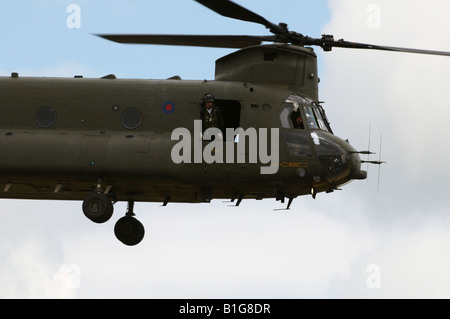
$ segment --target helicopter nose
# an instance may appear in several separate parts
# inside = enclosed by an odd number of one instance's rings
[[[353,180],[363,180],[367,178],[367,173],[365,170],[361,170],[361,160],[359,154],[350,144],[348,140],[344,140],[342,146],[345,154],[340,155],[346,158],[348,165],[348,173],[346,174],[346,178],[348,181]]]
[[[352,148],[353,150],[349,153],[351,171],[350,174],[350,179],[361,180],[363,180],[367,178],[367,171],[363,170],[361,170],[361,160],[358,153]]]
[[[350,145],[348,141],[343,140],[333,135],[318,133],[314,133],[312,134],[315,145],[316,152],[321,165],[323,173],[329,184],[335,187],[346,183],[352,180],[361,180],[367,177],[367,172],[361,169],[361,161],[359,155],[355,149]]]
[[[363,180],[367,178],[367,173],[365,170],[361,170],[361,160],[358,152],[352,147],[348,141],[349,140],[345,140],[343,145],[344,153],[345,151],[345,156],[349,164],[349,173],[347,178],[350,180]]]

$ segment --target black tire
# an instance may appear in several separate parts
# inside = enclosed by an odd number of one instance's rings
[[[108,221],[112,217],[113,213],[113,205],[106,195],[101,193],[93,193],[86,198],[83,202],[83,211],[86,217],[92,221],[96,223],[104,223]]]
[[[129,216],[125,216],[117,221],[116,226],[115,224],[114,232],[118,240],[124,244],[130,246],[134,246],[140,243],[144,237],[145,233],[145,229],[141,222],[134,218]]]

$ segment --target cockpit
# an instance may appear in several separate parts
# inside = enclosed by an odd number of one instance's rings
[[[318,129],[327,132],[332,133],[332,131],[328,121],[324,110],[321,105],[310,99],[296,95],[290,95],[285,101],[282,106],[282,110],[280,117],[281,124],[283,128],[304,129],[306,128],[311,129]]]
[[[324,110],[320,104],[308,98],[293,94],[282,103],[279,117],[282,130],[281,136],[283,137],[286,149],[286,154],[288,159],[286,163],[294,165],[299,165],[298,175],[303,178],[307,167],[312,181],[313,188],[322,188],[326,191],[331,191],[340,185],[352,179],[362,179],[366,177],[365,172],[360,170],[360,160],[356,151],[349,143],[334,135]]]

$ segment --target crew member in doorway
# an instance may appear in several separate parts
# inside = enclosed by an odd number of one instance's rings
[[[223,132],[224,126],[223,116],[219,107],[215,105],[215,99],[213,95],[208,93],[204,95],[202,103],[202,107],[200,112],[200,116],[202,120],[203,133],[206,129],[214,127],[219,129]]]

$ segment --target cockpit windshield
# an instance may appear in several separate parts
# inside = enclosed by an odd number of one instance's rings
[[[301,97],[297,95],[290,95],[283,104],[283,108],[280,117],[281,123],[284,128],[304,129],[306,125],[310,129],[318,129],[332,133],[329,123],[326,117],[325,112],[322,107],[315,102],[307,98]]]

